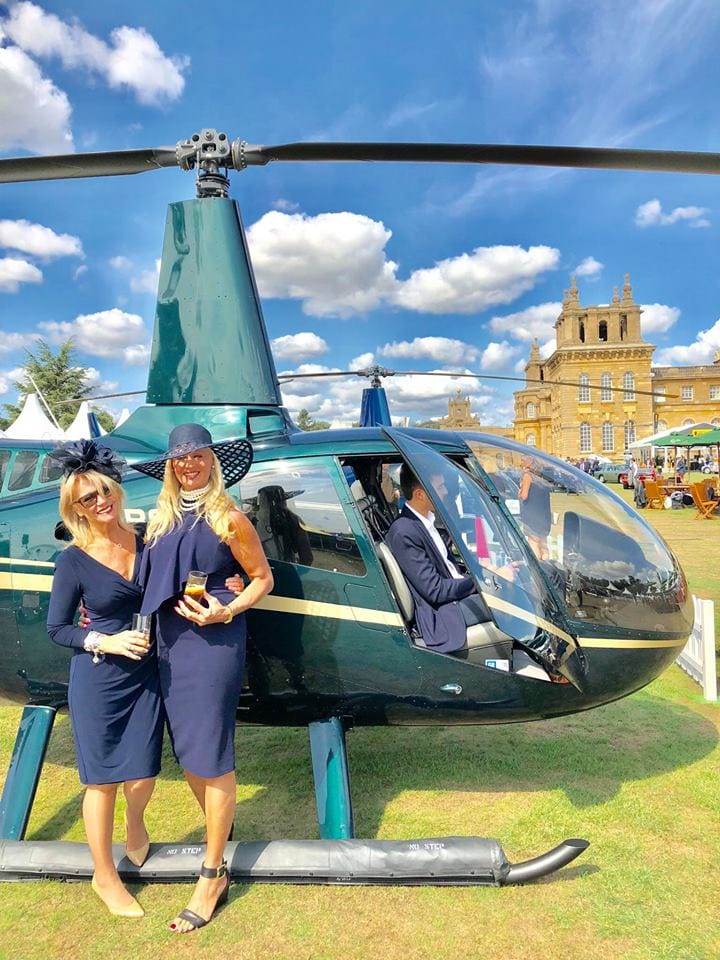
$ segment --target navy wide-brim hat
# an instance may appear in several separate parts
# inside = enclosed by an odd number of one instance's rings
[[[210,432],[203,426],[193,423],[185,423],[174,428],[169,435],[167,451],[154,459],[132,465],[135,469],[160,481],[164,479],[166,461],[179,458],[200,449],[209,448],[215,453],[221,465],[225,487],[229,487],[238,482],[246,475],[252,463],[253,457],[253,448],[247,440],[231,440],[214,443]]]

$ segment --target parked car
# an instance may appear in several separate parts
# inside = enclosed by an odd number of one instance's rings
[[[601,463],[593,476],[601,482],[611,482],[620,483],[620,475],[628,470],[627,464],[624,460],[623,462],[607,463]]]
[[[642,482],[647,479],[655,480],[657,475],[654,467],[639,467],[636,473],[636,477]],[[632,471],[627,468],[620,474],[619,481],[622,485],[624,489],[630,489],[634,487]]]

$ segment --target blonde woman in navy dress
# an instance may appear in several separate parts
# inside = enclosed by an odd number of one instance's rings
[[[135,465],[137,469],[163,481],[156,512],[148,526],[141,578],[144,588],[142,612],[154,614],[161,689],[172,746],[186,778],[206,817],[207,847],[200,875],[187,908],[181,911],[169,927],[177,933],[187,933],[208,923],[217,907],[226,901],[230,882],[223,853],[233,823],[236,793],[234,743],[235,722],[244,671],[246,630],[244,613],[273,588],[272,575],[255,529],[225,490],[244,476],[252,461],[252,449],[246,441],[229,441],[213,444],[209,431],[196,424],[182,424],[170,432],[168,452],[152,461]],[[209,574],[202,604],[182,594],[191,569]],[[236,574],[239,564],[249,580],[237,593],[227,587],[226,580]]]
[[[83,807],[84,824],[94,865],[92,887],[113,915],[143,917],[143,909],[121,882],[112,855],[112,836],[117,786],[122,783],[126,802],[127,858],[140,867],[149,852],[149,840],[143,818],[160,768],[163,722],[156,657],[142,633],[131,631],[132,615],[140,610],[142,596],[138,578],[143,542],[124,521],[120,466],[112,451],[91,441],[81,441],[58,448],[51,455],[63,465],[65,475],[60,492],[60,513],[73,542],[57,556],[46,627],[53,642],[72,648],[68,701],[80,779],[86,786]],[[79,601],[85,606],[93,628],[89,633],[74,623]]]

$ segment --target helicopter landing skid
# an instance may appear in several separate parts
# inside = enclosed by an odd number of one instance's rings
[[[497,840],[474,837],[451,837],[395,841],[373,840],[283,840],[228,843],[225,851],[230,875],[237,882],[337,885],[432,885],[437,886],[506,885],[530,881],[551,873],[572,861],[588,847],[587,840],[570,839],[537,858],[511,865]],[[89,880],[95,870],[86,844],[63,841],[0,841],[0,881],[22,881],[42,879]],[[204,845],[152,844],[148,858],[140,869],[126,858],[124,845],[115,844],[113,853],[120,876],[128,882],[191,882],[198,874],[205,850]]]

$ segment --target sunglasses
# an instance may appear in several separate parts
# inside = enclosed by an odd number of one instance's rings
[[[84,509],[91,509],[96,505],[98,497],[100,493],[96,491],[93,491],[77,499],[72,503],[81,505]],[[102,484],[101,491],[101,495],[106,498],[111,494],[111,490],[106,484]]]

